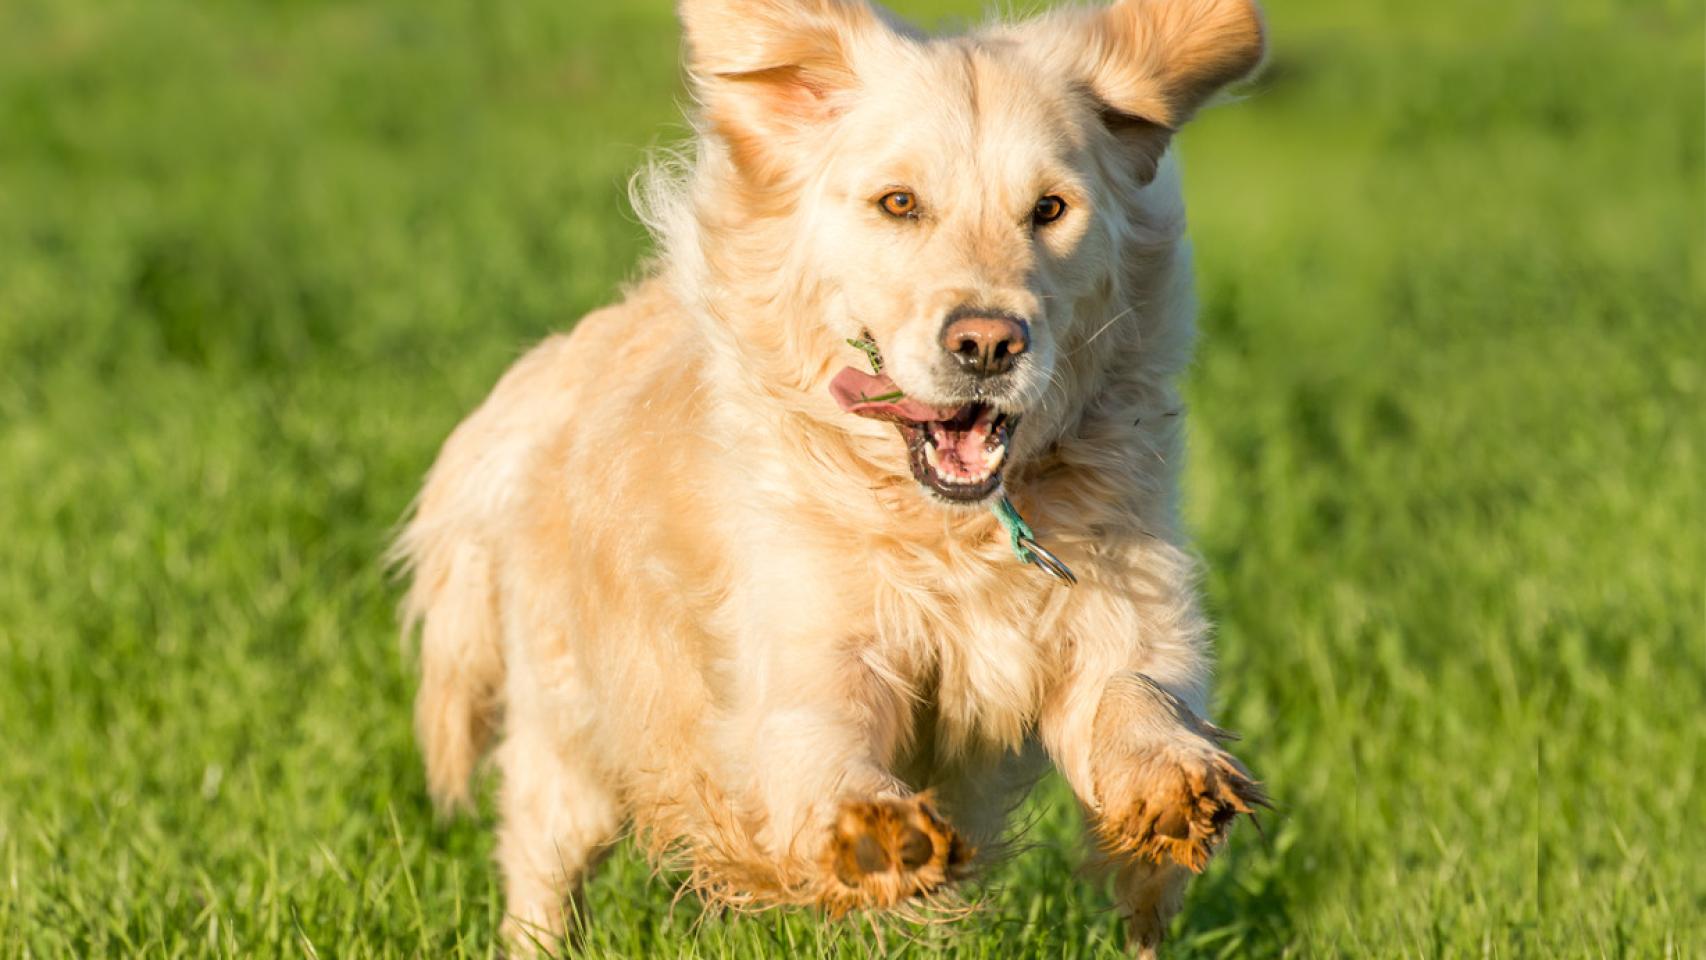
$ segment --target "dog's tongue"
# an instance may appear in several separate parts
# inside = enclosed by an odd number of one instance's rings
[[[830,391],[844,411],[871,418],[923,422],[951,420],[958,414],[958,408],[938,408],[904,396],[892,380],[885,375],[866,373],[854,367],[846,367],[835,376],[829,386]]]

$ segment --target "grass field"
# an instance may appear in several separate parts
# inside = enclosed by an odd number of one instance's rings
[[[410,666],[394,639],[395,590],[377,559],[439,442],[521,348],[612,297],[647,244],[621,196],[646,148],[678,139],[677,35],[667,2],[411,0],[12,0],[0,4],[0,956],[490,956],[499,910],[487,819],[439,824],[429,810],[409,731]],[[1193,372],[1189,513],[1207,558],[1221,657],[1220,713],[1281,804],[1264,841],[1246,827],[1190,894],[1174,956],[1695,957],[1706,955],[1706,606],[1706,392],[1702,22],[1689,2],[1270,1],[1274,60],[1244,102],[1211,112],[1183,137],[1204,304],[1202,357]],[[1032,848],[985,883],[979,915],[951,930],[827,925],[805,914],[707,918],[623,850],[593,887],[592,956],[1114,957],[1121,939],[1105,893],[1074,876],[1073,815],[1052,783],[1030,809]],[[895,5],[924,19],[977,13],[973,0]]]

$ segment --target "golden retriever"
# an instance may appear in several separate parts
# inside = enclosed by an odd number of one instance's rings
[[[833,914],[935,901],[996,843],[1016,795],[1051,761],[1079,797],[1139,952],[1152,955],[1192,873],[1263,795],[1205,718],[1211,660],[1191,556],[1176,515],[1182,408],[1175,383],[1192,349],[1194,304],[1178,172],[1168,137],[1219,88],[1250,73],[1263,55],[1263,24],[1251,0],[1129,0],[932,38],[860,0],[680,0],[696,132],[690,159],[654,170],[639,194],[660,255],[621,304],[594,313],[523,357],[445,444],[396,549],[412,573],[405,620],[422,635],[417,721],[432,791],[447,806],[467,800],[470,777],[494,733],[509,941],[560,939],[597,854],[630,823],[655,855],[688,867],[695,888],[722,904],[815,904]]]

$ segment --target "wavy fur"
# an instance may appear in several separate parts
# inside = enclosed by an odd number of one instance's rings
[[[1221,818],[1174,845],[1137,833],[1173,823],[1166,808],[1131,814],[1143,802],[1220,814],[1190,787],[1244,776],[1203,725],[1210,663],[1193,562],[1175,516],[1183,411],[1174,381],[1191,354],[1193,304],[1178,175],[1163,134],[1260,57],[1261,22],[1242,0],[1138,0],[928,40],[855,0],[682,0],[696,102],[694,144],[635,178],[636,207],[659,241],[657,263],[621,304],[591,315],[523,358],[446,444],[396,549],[413,573],[404,619],[422,632],[422,681],[416,712],[433,791],[446,804],[461,802],[490,732],[500,730],[500,843],[514,942],[564,929],[564,904],[625,822],[662,863],[684,866],[694,887],[728,906],[900,907],[947,896],[964,852],[996,841],[1014,797],[1051,760],[1077,790],[1117,871],[1139,949],[1154,949],[1183,880],[1224,832]],[[841,413],[825,389],[836,370],[859,359],[844,341],[870,331],[906,392],[933,401],[943,394],[935,343],[942,316],[969,301],[1030,318],[1035,340],[1007,402],[1025,415],[1008,459],[1006,491],[1082,582],[1070,590],[1017,563],[988,511],[943,506],[914,483],[892,427]],[[869,199],[894,182],[916,191],[926,212],[915,224],[884,221]],[[1044,231],[1025,220],[1041,191],[1065,195],[1070,213]],[[1230,796],[1258,803],[1260,791],[1240,778]]]

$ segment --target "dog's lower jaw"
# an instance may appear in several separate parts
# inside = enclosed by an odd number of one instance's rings
[[[959,460],[957,448],[942,449],[954,435],[943,430],[939,424],[896,423],[897,428],[907,449],[909,467],[915,480],[931,499],[948,506],[977,506],[986,504],[1000,494],[1012,438],[1022,417],[983,408],[986,412],[979,412],[971,439],[979,455],[973,468],[969,469]]]

